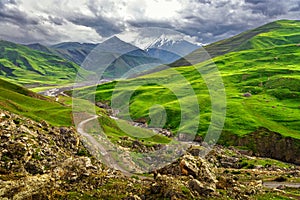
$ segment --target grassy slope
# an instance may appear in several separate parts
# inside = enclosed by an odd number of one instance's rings
[[[72,126],[71,113],[71,107],[67,107],[53,101],[30,91],[26,89],[16,85],[0,79],[0,108],[18,114],[31,118],[37,121],[45,120],[52,125],[57,126]]]
[[[4,109],[23,116],[28,117],[36,121],[40,122],[43,120],[54,126],[70,126],[73,124],[72,119],[72,98],[66,97],[60,97],[60,103],[56,102],[48,98],[44,97],[24,88],[1,79],[0,80],[0,109]],[[117,142],[122,136],[130,136],[125,133],[118,127],[115,121],[106,115],[102,109],[96,108],[96,112],[102,115],[99,119],[101,125],[106,134],[110,136],[113,142]],[[145,144],[149,145],[159,143],[164,143],[169,140],[165,137],[156,135],[145,140]],[[127,127],[130,132],[136,133],[149,134],[148,131],[137,127],[133,127],[125,122],[123,124]],[[79,100],[80,105],[83,107],[84,111],[89,108],[93,110],[94,106],[88,102]],[[76,111],[82,112],[82,110],[78,110]]]
[[[75,64],[65,60],[53,54],[50,54],[34,50],[24,46],[5,41],[0,41],[0,77],[15,83],[24,84],[59,84],[68,83],[76,77],[77,71],[79,67]]]
[[[225,85],[227,97],[227,116],[224,130],[234,134],[243,135],[256,130],[260,127],[265,127],[269,129],[280,133],[284,135],[300,139],[300,106],[299,102],[300,94],[300,68],[299,64],[300,58],[300,47],[296,44],[300,43],[300,37],[296,37],[300,31],[300,23],[295,21],[280,21],[272,24],[279,28],[270,30],[255,36],[248,40],[244,45],[248,46],[248,49],[223,55],[215,58],[214,60],[220,70]],[[176,131],[179,125],[180,119],[180,111],[178,102],[172,92],[160,85],[150,84],[149,83],[159,83],[168,82],[168,87],[177,88],[184,88],[189,84],[180,82],[176,74],[178,72],[185,76],[194,89],[199,101],[201,112],[199,134],[205,134],[211,117],[210,110],[210,101],[208,91],[202,78],[192,66],[170,69],[128,81],[122,82],[120,90],[133,90],[135,85],[143,85],[136,90],[131,99],[130,108],[130,114],[135,119],[148,116],[148,111],[151,106],[155,104],[163,105],[167,109],[168,117],[166,127],[170,128]],[[98,87],[96,94],[96,100],[110,100],[112,92],[116,83],[110,83]],[[202,63],[195,66],[198,68],[205,68],[207,63]],[[252,97],[248,98],[242,95],[247,92],[251,92]],[[189,98],[185,98],[181,101],[189,102]],[[187,114],[193,110],[186,110]]]
[[[226,39],[204,46],[205,52],[201,49],[196,50],[187,56],[185,58],[195,64],[194,60],[198,61],[201,57],[206,55],[206,52],[208,52],[211,58],[212,58],[232,52],[257,48],[261,48],[274,46],[282,44],[293,43],[300,43],[299,30],[293,24],[298,26],[300,22],[288,20],[279,20],[281,21],[272,22],[252,30],[247,31],[233,37]],[[186,61],[187,60],[181,59],[171,64],[174,66],[186,66],[191,64]]]

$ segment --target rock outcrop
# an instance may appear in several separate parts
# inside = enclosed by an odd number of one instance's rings
[[[103,165],[91,155],[82,143],[82,139],[73,128],[59,127],[53,127],[44,121],[39,123],[12,113],[0,110],[0,199],[75,199],[123,199],[131,199],[135,200],[148,199],[222,199],[226,198],[235,199],[249,199],[264,192],[263,184],[260,178],[270,175],[273,176],[300,177],[300,171],[298,167],[292,166],[285,168],[268,165],[246,171],[245,176],[241,172],[245,159],[251,160],[255,159],[233,148],[225,148],[217,145],[204,159],[200,156],[205,147],[197,145],[190,148],[188,152],[174,162],[154,172],[154,178],[136,175],[131,177],[126,176],[120,172]],[[139,141],[132,141],[132,150],[146,151]],[[246,177],[250,178],[246,183],[238,180]],[[125,138],[121,141],[130,140]]]
[[[189,177],[185,183],[196,196],[208,196],[212,194],[216,191],[216,185],[217,181],[216,177],[214,173],[214,168],[204,159],[199,156],[193,156],[189,154],[186,154],[179,159],[175,162],[157,171],[160,175],[161,174],[172,176],[184,176]]]
[[[245,146],[252,147],[251,151],[252,150],[256,156],[272,158],[283,161],[300,165],[300,140],[294,139],[290,137],[285,137],[278,133],[269,130],[265,128],[259,128],[258,130],[244,137],[239,137],[236,141],[236,145],[241,146]]]

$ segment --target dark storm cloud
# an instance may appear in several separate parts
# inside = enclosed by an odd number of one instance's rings
[[[203,4],[211,4],[211,0],[196,0],[196,2]]]
[[[298,2],[297,5],[296,5],[289,10],[289,12],[299,12],[300,10],[300,2]]]
[[[71,22],[75,24],[85,26],[90,27],[96,30],[99,35],[106,37],[122,32],[122,31],[124,27],[120,26],[121,25],[118,26],[115,21],[112,21],[108,19],[104,18],[100,16],[96,17],[88,17],[82,16],[80,17],[73,18],[67,19]]]
[[[168,23],[168,22],[152,21],[128,21],[128,23],[132,26],[137,28],[150,27],[156,27],[168,29],[176,29],[176,27],[173,27],[172,24]]]
[[[242,30],[247,30],[248,28],[249,27],[245,24],[240,23],[234,23],[230,24],[230,23],[226,24],[219,22],[212,23],[208,22],[202,24],[197,26],[196,23],[185,27],[184,29],[178,29],[177,31],[183,32],[184,33],[188,35],[196,36],[199,38],[199,42],[204,43],[209,43],[222,39],[232,36],[238,33]]]
[[[115,3],[113,2],[107,1],[105,5],[97,0],[87,0],[86,3],[87,8],[93,13],[93,16],[87,16],[82,13],[80,14],[72,15],[66,18],[69,21],[77,25],[79,25],[93,28],[97,33],[103,37],[108,37],[112,35],[117,34],[123,31],[124,29],[124,24],[120,23],[123,19],[117,20],[105,16],[105,13],[114,13],[115,11]]]
[[[74,39],[74,41],[81,41],[83,37],[87,31],[87,29],[78,28],[78,30],[72,30],[73,27],[67,24],[67,21],[64,16],[60,16],[56,13],[51,10],[51,7],[41,7],[47,9],[47,13],[42,10],[29,10],[23,7],[22,2],[24,0],[0,0],[0,39],[2,39],[25,44],[32,43],[36,43],[51,44],[63,41],[70,41],[73,39],[70,39],[72,34],[77,35],[79,39]],[[67,8],[65,8],[64,12],[69,12]],[[64,27],[59,29],[57,26]]]
[[[268,17],[274,17],[286,14],[288,13],[288,9],[290,9],[286,6],[285,5],[285,1],[279,0],[275,1],[271,1],[267,0],[268,1],[250,0],[246,0],[245,2],[249,4],[245,7],[253,11],[252,12],[252,13],[257,14],[261,14]]]
[[[246,3],[248,3],[256,5],[260,3],[262,3],[266,1],[264,0],[245,0]]]
[[[6,22],[21,25],[25,25],[29,24],[32,25],[36,25],[38,24],[38,20],[30,17],[23,11],[20,10],[17,6],[17,2],[14,0],[5,0],[0,2],[0,21],[2,22]],[[9,6],[12,5],[14,6]]]
[[[238,1],[229,0],[217,1],[205,1],[203,0],[199,1],[193,1],[198,3],[198,6],[194,6],[193,9],[189,9],[181,11],[182,18],[189,22],[181,25],[183,26],[176,29],[192,36],[197,36],[200,42],[208,43],[229,37],[272,21],[280,19],[299,19],[300,1],[286,0],[279,0],[275,1],[267,0],[246,0],[242,3]]]
[[[4,0],[0,1],[0,8],[1,8],[8,4],[17,5],[17,2],[14,0]]]
[[[171,0],[177,1],[180,5],[173,16],[159,17],[164,14],[161,10],[156,12],[152,9],[151,15],[146,13],[147,7],[153,2],[146,0],[137,1],[133,0],[128,1],[122,0],[97,0],[73,1],[69,0],[61,1],[56,0],[42,1],[37,2],[33,0],[0,0],[0,25],[2,30],[6,30],[8,34],[0,33],[0,37],[8,39],[18,37],[18,41],[33,41],[58,42],[67,38],[81,39],[87,35],[91,38],[98,40],[122,32],[128,28],[157,27],[176,30],[191,36],[198,38],[198,42],[207,43],[226,38],[275,20],[282,19],[300,19],[300,0],[187,0],[183,1],[179,0]],[[15,30],[11,27],[16,27],[21,30],[22,35],[16,35]],[[168,11],[167,6],[164,10]],[[163,0],[156,2],[163,2]]]

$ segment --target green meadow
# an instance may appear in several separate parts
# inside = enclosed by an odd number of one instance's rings
[[[0,109],[4,109],[23,116],[28,117],[36,121],[40,122],[43,120],[47,121],[50,124],[54,126],[72,126],[72,110],[70,106],[64,106],[60,103],[56,102],[52,99],[44,97],[19,86],[0,79]]]
[[[25,46],[16,44],[9,42],[0,40],[0,77],[11,82],[32,87],[39,87],[47,85],[60,85],[70,83],[75,79],[79,68],[79,66],[56,55],[33,50]],[[82,70],[80,71],[84,77],[92,73]]]
[[[165,110],[167,117],[164,127],[177,132],[188,132],[197,128],[198,135],[205,135],[211,122],[212,101],[221,104],[217,98],[211,101],[210,94],[205,76],[209,76],[211,72],[207,72],[203,77],[199,72],[203,72],[215,63],[221,75],[226,93],[226,119],[223,131],[241,136],[254,131],[261,127],[295,138],[300,139],[300,61],[300,22],[284,20],[272,23],[241,35],[231,39],[232,46],[225,40],[209,46],[210,50],[214,46],[220,48],[223,42],[227,50],[212,59],[213,63],[209,61],[205,61],[194,66],[185,66],[170,68],[166,70],[124,81],[108,83],[97,87],[94,91],[86,93],[83,89],[80,93],[84,97],[95,95],[96,101],[111,101],[120,111],[119,117],[126,119],[130,117],[135,120],[146,119],[150,125],[153,120],[149,114],[150,109],[155,114],[162,110],[151,109],[160,104]],[[128,105],[122,105],[122,101],[118,104],[117,99],[127,99],[130,94]],[[195,112],[195,99],[201,113]],[[195,94],[190,93],[191,87]],[[246,39],[242,42],[242,35]]]

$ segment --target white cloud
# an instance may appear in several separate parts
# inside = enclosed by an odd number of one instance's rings
[[[158,20],[165,19],[173,19],[177,16],[177,12],[181,10],[181,5],[178,1],[172,0],[153,1],[151,1],[147,0],[146,3],[145,16],[150,19]]]

